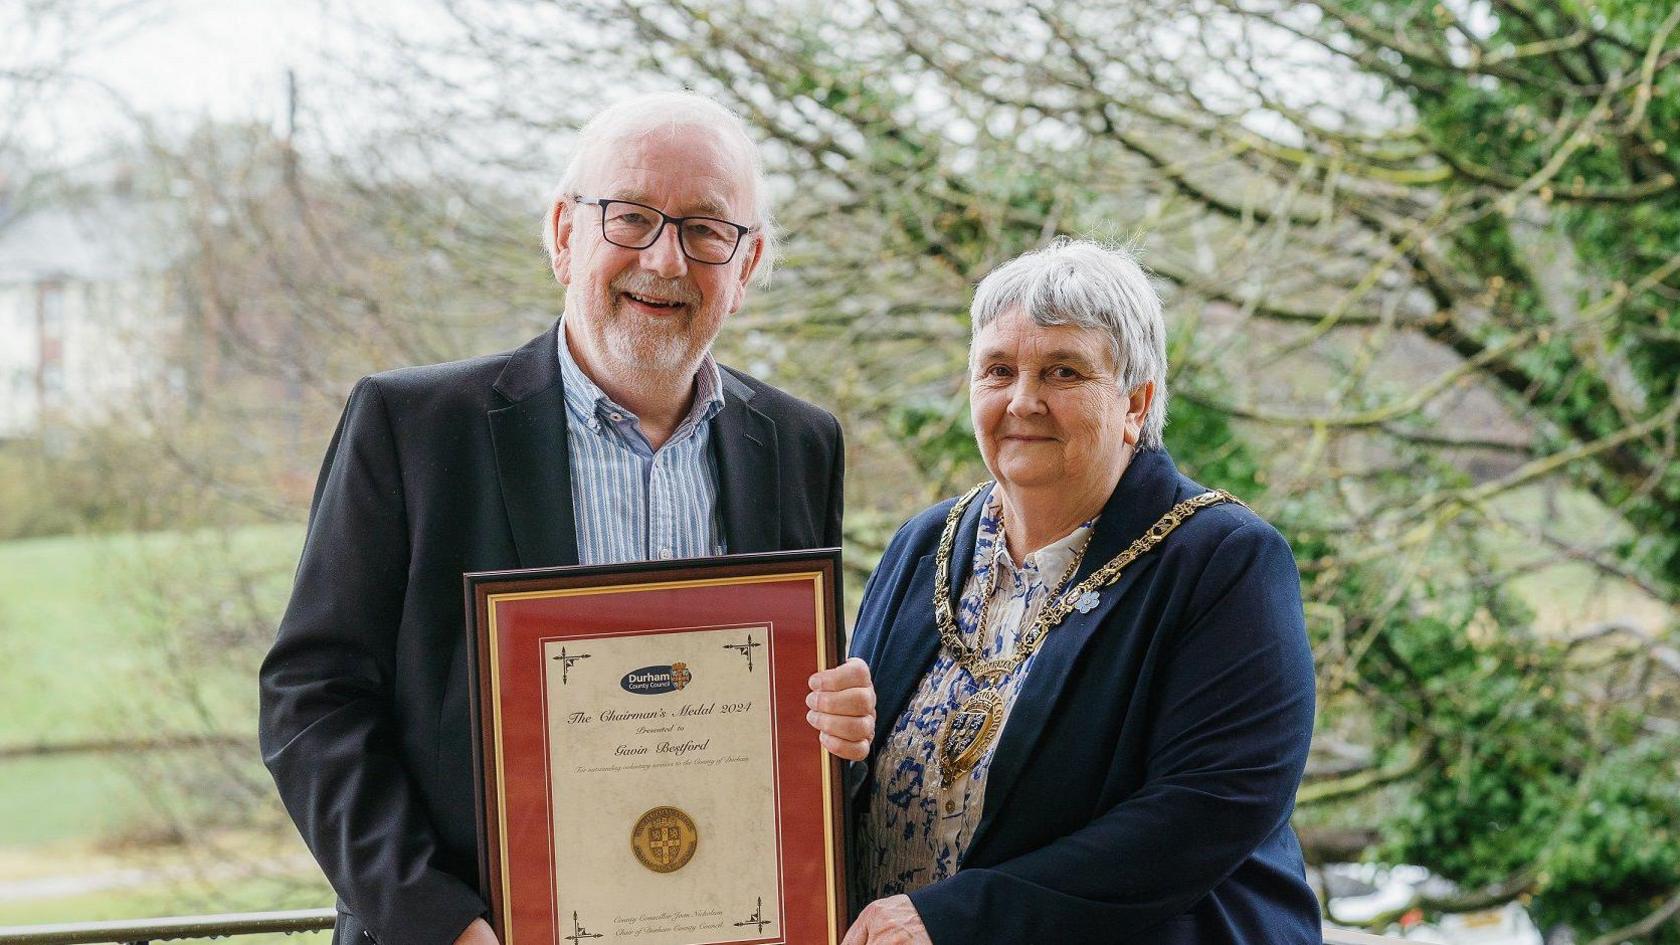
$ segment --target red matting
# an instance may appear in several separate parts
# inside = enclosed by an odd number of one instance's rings
[[[837,944],[847,919],[839,766],[823,749],[805,718],[809,675],[838,662],[837,551],[792,553],[628,566],[629,572],[598,568],[552,569],[467,576],[474,634],[480,797],[481,865],[496,930],[504,945],[570,945],[572,919],[556,915],[549,792],[544,642],[579,638],[713,627],[765,626],[772,637],[760,657],[773,659],[772,718],[779,822],[780,902],[763,904],[778,909],[783,937],[741,940],[794,945]]]

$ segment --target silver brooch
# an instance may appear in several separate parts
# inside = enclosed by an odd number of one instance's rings
[[[1073,606],[1082,614],[1089,614],[1098,604],[1100,599],[1098,593],[1094,590],[1087,590],[1073,602]]]

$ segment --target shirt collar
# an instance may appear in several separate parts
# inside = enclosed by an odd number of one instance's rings
[[[994,487],[988,496],[978,523],[974,557],[974,571],[979,576],[994,567],[1001,568],[1000,576],[1018,573],[1028,581],[1034,577],[1041,581],[1054,580],[1062,575],[1096,524],[1096,516],[1084,522],[1068,534],[1026,556],[1021,567],[1017,569],[1006,549],[1006,542],[1002,527],[1002,507],[1000,490]]]
[[[587,374],[577,362],[570,350],[563,316],[555,328],[558,333],[557,347],[562,377],[563,396],[568,409],[577,417],[585,421],[598,414],[618,413],[631,417],[635,416],[630,411],[614,402]],[[723,386],[720,370],[708,347],[696,371],[694,400],[688,415],[678,429],[708,421],[723,409],[724,403]]]

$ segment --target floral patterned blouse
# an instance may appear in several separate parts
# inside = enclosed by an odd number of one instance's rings
[[[981,688],[943,646],[908,705],[872,758],[874,778],[867,814],[860,827],[859,868],[862,890],[872,899],[907,893],[953,875],[981,819],[988,772],[1000,735],[994,738],[975,767],[953,784],[942,784],[938,764],[938,735],[947,716]],[[983,508],[977,528],[973,567],[957,608],[957,630],[968,642],[978,639],[981,658],[992,659],[1014,651],[1018,637],[1029,626],[1088,537],[1096,519],[1089,520],[1067,536],[1027,556],[1019,568],[1012,563],[1001,528],[1001,500],[994,487]],[[1005,727],[1022,683],[1037,658],[1036,652],[1000,682]],[[998,574],[985,628],[976,626],[986,589]]]

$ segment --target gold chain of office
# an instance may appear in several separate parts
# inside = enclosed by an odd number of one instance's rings
[[[949,785],[975,766],[1001,727],[1004,702],[995,687],[1033,654],[1053,628],[1075,609],[1090,610],[1097,591],[1118,581],[1124,569],[1161,543],[1169,534],[1198,511],[1223,502],[1243,503],[1223,490],[1209,491],[1179,502],[1121,552],[1066,593],[1061,590],[1083,559],[1083,546],[1009,656],[988,660],[979,659],[979,649],[962,640],[956,622],[948,583],[956,533],[963,514],[988,483],[981,483],[962,496],[949,511],[935,556],[934,610],[941,641],[959,666],[968,672],[982,688],[961,703],[947,718],[939,735],[938,760],[943,783]],[[984,615],[987,609],[983,604],[975,641],[984,633]]]
[[[949,587],[950,565],[957,527],[966,508],[988,483],[982,483],[959,499],[948,515],[936,555],[934,610],[941,639],[956,661],[980,681],[1004,675],[1032,655],[1049,631],[1075,609],[1078,599],[1088,592],[1098,590],[1117,581],[1126,567],[1151,550],[1198,510],[1223,502],[1241,503],[1239,499],[1224,491],[1209,491],[1178,503],[1124,550],[1069,591],[1047,601],[1010,656],[987,661],[979,661],[977,649],[962,639],[956,625]]]

